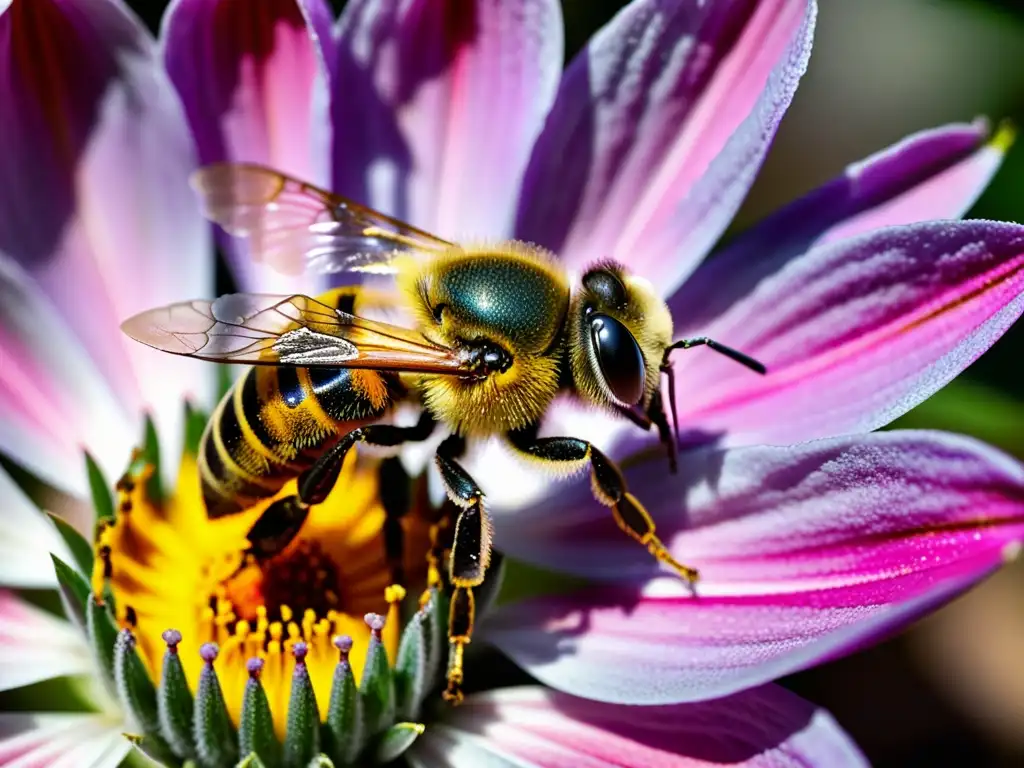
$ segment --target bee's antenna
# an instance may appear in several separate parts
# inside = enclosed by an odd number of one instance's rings
[[[764,364],[745,354],[707,337],[697,337],[677,341],[667,347],[663,354],[660,370],[667,375],[669,392],[669,403],[673,421],[676,446],[678,449],[679,435],[675,385],[673,368],[669,359],[672,352],[678,349],[687,349],[698,346],[706,346],[760,374],[766,374],[767,370]]]

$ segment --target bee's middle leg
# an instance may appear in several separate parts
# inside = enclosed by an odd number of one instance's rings
[[[387,424],[375,424],[357,428],[346,434],[308,469],[299,476],[297,493],[277,500],[267,507],[250,530],[248,538],[250,544],[249,553],[259,560],[267,560],[280,553],[294,539],[308,515],[310,507],[325,501],[336,483],[347,455],[354,445],[361,442],[384,447],[398,446],[406,442],[425,440],[437,424],[425,413],[415,426],[403,427]],[[404,538],[395,534],[393,527],[385,532],[386,549],[404,548]]]
[[[509,433],[508,438],[513,447],[530,457],[542,461],[582,467],[589,462],[592,489],[596,499],[611,509],[615,521],[621,530],[645,547],[657,560],[668,565],[690,584],[696,583],[699,575],[696,570],[680,563],[672,556],[656,534],[654,522],[645,508],[628,489],[625,479],[616,464],[585,440],[567,437],[551,437],[539,438],[529,432]]]
[[[448,631],[449,655],[447,670],[447,686],[443,695],[447,701],[457,704],[462,701],[463,665],[464,648],[471,642],[475,619],[475,599],[473,589],[482,583],[490,561],[492,530],[483,503],[484,495],[478,485],[456,460],[463,445],[461,438],[453,436],[446,439],[438,449],[435,460],[449,498],[458,508],[453,537],[449,565],[449,578],[453,588],[450,606]]]

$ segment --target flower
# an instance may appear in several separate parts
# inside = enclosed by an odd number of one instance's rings
[[[480,632],[557,693],[539,688],[478,694],[430,725],[408,753],[414,764],[472,765],[490,759],[543,765],[583,754],[610,762],[800,760],[828,765],[859,764],[860,757],[826,715],[763,683],[886,633],[975,582],[1015,552],[1022,533],[1020,465],[972,440],[933,433],[864,434],[923,400],[979,355],[1024,309],[1024,228],[1012,224],[956,221],[997,168],[1010,136],[977,123],[927,131],[859,164],[702,261],[743,199],[808,61],[816,7],[808,0],[689,4],[634,0],[561,75],[561,22],[555,0],[395,5],[350,1],[334,35],[326,5],[312,0],[268,0],[259,6],[222,0],[178,0],[166,13],[159,50],[115,0],[16,0],[0,17],[4,108],[12,146],[0,159],[0,175],[17,181],[0,188],[0,354],[0,449],[62,493],[35,492],[35,499],[81,523],[86,480],[79,449],[90,449],[95,489],[122,467],[148,406],[154,422],[141,470],[169,487],[175,466],[155,460],[155,436],[183,436],[182,395],[207,404],[214,371],[141,349],[116,334],[119,320],[141,309],[212,292],[207,236],[184,180],[197,161],[257,160],[336,189],[447,237],[525,237],[556,250],[574,272],[590,260],[612,256],[652,281],[669,298],[679,334],[707,333],[763,358],[773,373],[762,380],[697,352],[678,359],[678,398],[690,448],[677,476],[643,455],[652,440],[560,402],[545,429],[590,437],[613,456],[635,457],[626,476],[643,494],[673,555],[703,571],[699,601],[662,576],[577,484],[533,486],[492,447],[478,452],[471,468],[492,501],[499,547],[528,562],[599,581],[584,591],[499,605]],[[118,565],[146,565],[139,551],[106,539],[146,506],[137,502],[103,532],[91,605],[111,591],[124,625],[117,651],[136,688],[120,687],[121,709],[100,691],[88,692],[103,714],[8,716],[0,756],[61,754],[67,765],[117,764],[128,745],[110,736],[146,723],[132,704],[154,674],[154,631],[130,616]],[[5,688],[94,668],[67,626],[9,596],[4,598]],[[69,528],[56,540],[12,485],[3,500],[27,526],[3,534],[32,560],[3,570],[14,587],[52,583],[32,547],[41,538],[67,564],[82,547]],[[296,286],[262,271],[225,241],[240,289],[287,290]],[[228,665],[227,653],[198,662],[181,648],[185,678]],[[195,509],[184,488],[154,510]],[[239,682],[271,683],[257,663]]]

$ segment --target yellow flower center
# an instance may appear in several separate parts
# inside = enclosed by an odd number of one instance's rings
[[[261,676],[279,738],[284,736],[292,676],[296,662],[290,649],[301,640],[309,646],[305,660],[321,712],[325,716],[338,654],[332,640],[339,636],[352,638],[349,660],[358,678],[371,636],[363,615],[371,612],[388,615],[381,637],[393,664],[401,629],[400,606],[407,590],[394,584],[385,553],[382,532],[385,516],[379,493],[379,462],[352,454],[347,461],[328,501],[312,508],[299,536],[277,556],[261,563],[246,555],[248,531],[273,500],[295,493],[295,481],[288,483],[276,496],[236,515],[210,520],[202,502],[195,457],[185,454],[174,493],[162,502],[151,500],[145,490],[154,468],[137,460],[118,484],[116,521],[99,530],[93,588],[99,597],[108,584],[116,603],[119,623],[132,629],[138,639],[138,650],[154,681],[159,682],[166,645],[162,633],[172,628],[181,634],[178,650],[190,688],[195,692],[204,663],[198,650],[205,643],[216,643],[220,650],[214,663],[231,719],[238,725],[250,658],[263,659]],[[428,548],[428,521],[412,512],[402,519],[405,541],[404,571],[413,587],[424,584]]]

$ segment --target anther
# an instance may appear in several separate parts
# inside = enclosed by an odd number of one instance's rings
[[[400,603],[406,597],[406,591],[404,587],[398,584],[394,584],[385,588],[385,600],[390,604]]]
[[[302,641],[295,643],[292,649],[292,652],[298,666],[299,665],[304,664],[308,651],[308,647],[306,643]]]
[[[112,560],[111,561],[112,550],[109,545],[103,544],[98,550],[98,554],[102,562],[103,570],[103,578],[106,580],[112,579],[113,575]]]
[[[218,656],[219,648],[216,643],[205,643],[199,648],[199,653],[204,662],[211,666]]]
[[[348,662],[349,654],[353,646],[353,641],[351,637],[347,635],[336,635],[332,640],[333,645],[339,650],[339,662]]]
[[[175,629],[167,629],[162,634],[162,640],[166,643],[168,651],[172,653],[177,653],[177,646],[182,640],[182,636],[181,632]]]
[[[246,661],[246,668],[251,679],[258,679],[263,669],[265,663],[264,660],[258,657],[252,657]]]
[[[379,614],[373,613],[367,613],[364,617],[364,621],[371,630],[376,639],[381,640],[381,633],[385,625],[385,618]]]

